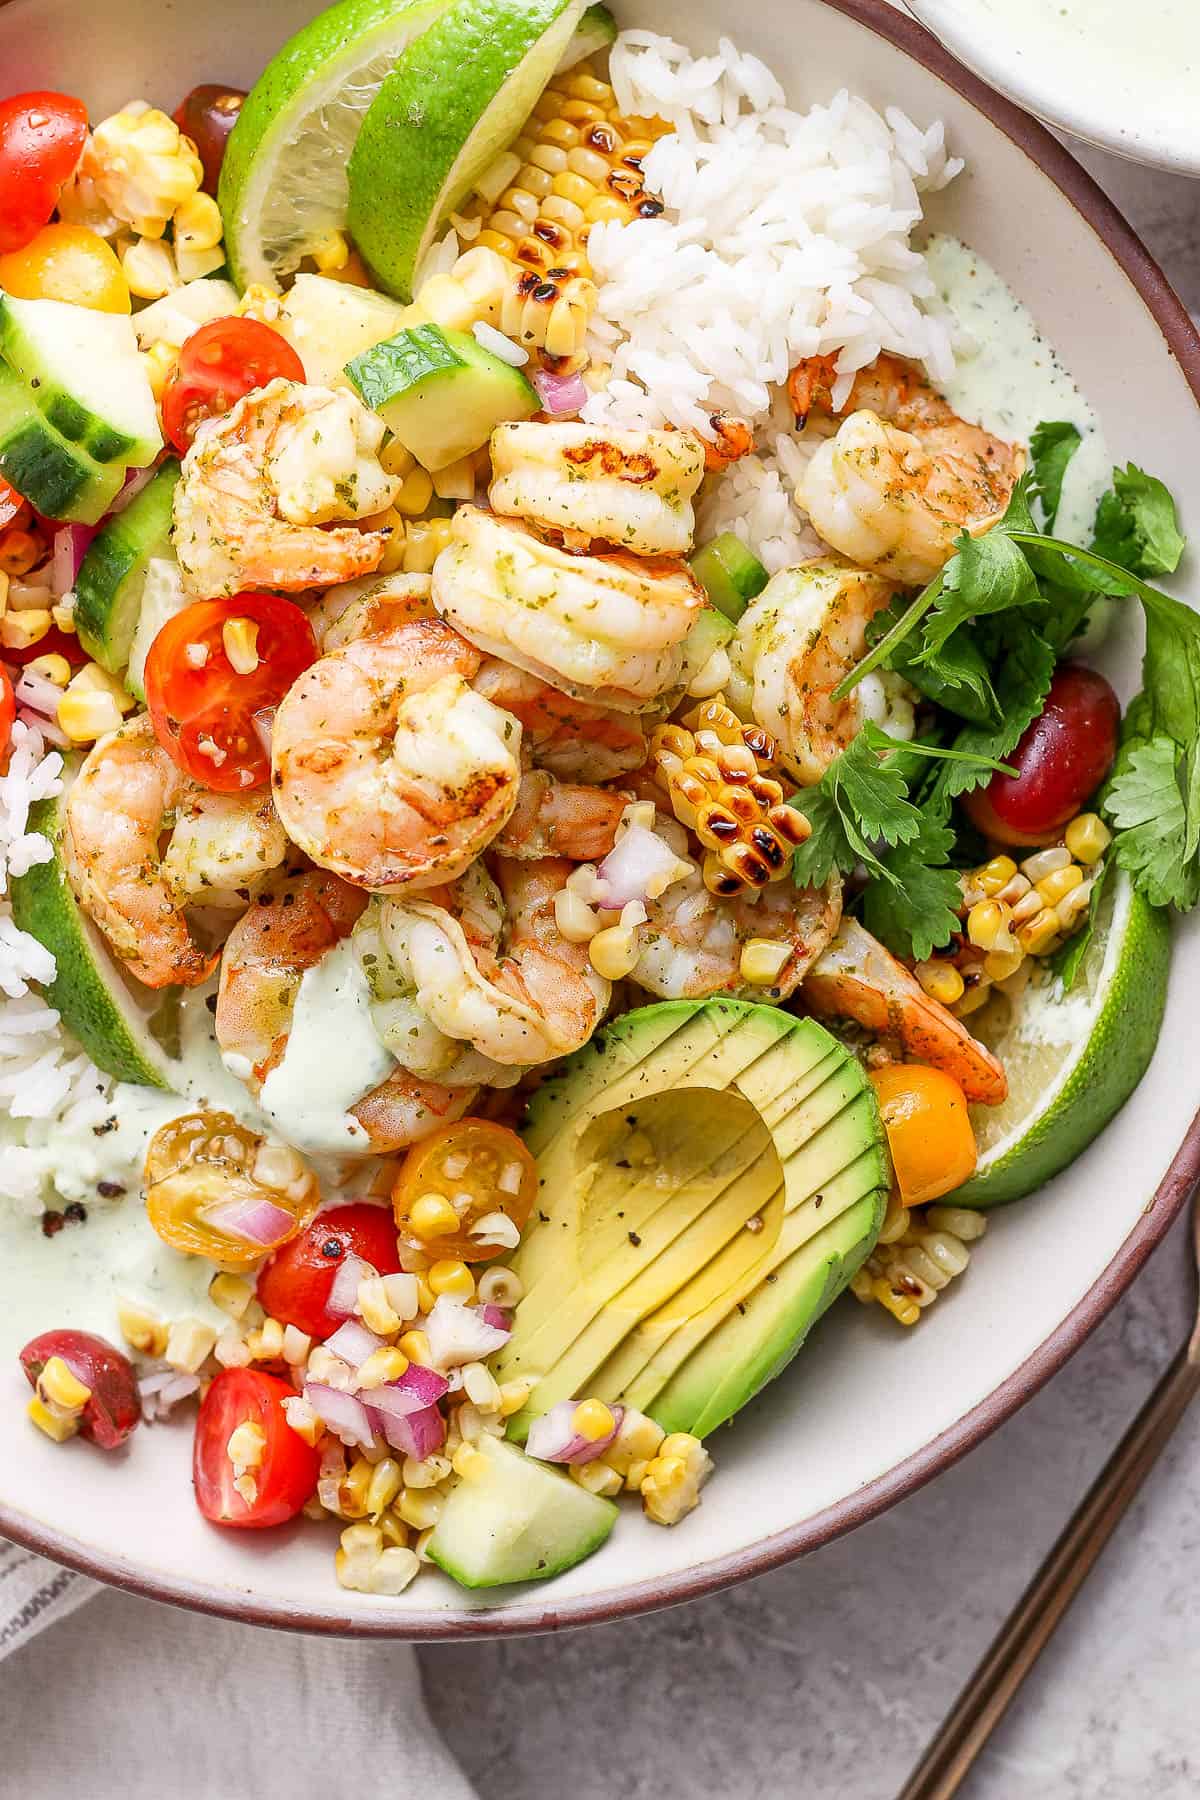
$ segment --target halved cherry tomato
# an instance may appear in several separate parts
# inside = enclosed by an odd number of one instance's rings
[[[46,1331],[26,1344],[19,1354],[22,1367],[31,1385],[35,1387],[43,1368],[54,1357],[60,1357],[77,1379],[91,1390],[79,1423],[79,1434],[104,1449],[119,1448],[141,1420],[141,1405],[134,1368],[128,1358],[107,1341],[91,1333],[65,1328]]]
[[[0,476],[0,529],[11,523],[20,513],[25,503],[16,490]]]
[[[488,1215],[505,1214],[518,1233],[524,1229],[537,1193],[536,1163],[517,1133],[489,1119],[466,1118],[440,1129],[408,1150],[391,1196],[404,1253],[418,1268],[427,1260],[454,1259],[480,1263],[511,1252],[513,1245],[472,1234],[471,1228]],[[417,1204],[425,1199],[440,1200],[457,1216],[457,1227],[450,1226],[437,1232],[435,1208]]]
[[[205,1256],[227,1268],[249,1268],[302,1229],[314,1213],[320,1198],[316,1177],[295,1151],[266,1145],[265,1140],[225,1112],[196,1111],[168,1121],[154,1135],[147,1148],[144,1173],[146,1213],[150,1225],[164,1242],[181,1253]]]
[[[34,91],[8,97],[0,102],[0,253],[20,249],[50,220],[62,189],[77,167],[87,138],[87,111],[80,100],[50,91]]]
[[[203,190],[215,196],[228,138],[239,115],[246,96],[245,91],[219,84],[203,84],[191,90],[174,114],[174,120],[181,130],[195,145],[204,167]]]
[[[127,315],[132,311],[129,285],[115,252],[106,240],[85,226],[58,221],[42,227],[24,247],[0,256],[0,287],[17,298],[53,299],[108,313]]]
[[[182,454],[187,451],[201,422],[226,415],[241,397],[277,378],[303,383],[306,376],[298,354],[277,331],[251,318],[221,318],[201,326],[184,344],[177,363],[167,378],[162,400],[163,428],[173,444]]]
[[[986,786],[965,797],[964,806],[976,827],[995,842],[1019,846],[1051,843],[1105,779],[1115,758],[1120,724],[1120,705],[1110,684],[1094,670],[1073,664],[1060,667],[1053,679],[1042,713],[1028,728],[1007,761],[1020,772],[1014,777],[996,774]]]
[[[52,625],[42,637],[29,645],[17,648],[5,648],[3,652],[4,660],[13,665],[22,666],[44,655],[60,654],[75,668],[82,667],[89,659],[76,634],[62,632],[57,626]]]
[[[157,737],[174,761],[205,787],[220,792],[244,792],[267,784],[270,771],[269,752],[254,718],[275,708],[299,675],[318,658],[317,644],[308,618],[294,602],[272,594],[248,593],[229,599],[196,602],[167,622],[153,642],[144,668],[147,703]],[[249,673],[240,673],[231,660],[227,644],[252,636],[256,664]]]
[[[959,1084],[944,1071],[918,1063],[892,1063],[870,1073],[887,1134],[898,1192],[905,1206],[922,1205],[952,1191],[973,1174],[977,1159],[977,1148],[965,1097]]]
[[[0,664],[0,759],[6,756],[12,736],[12,728],[15,718],[15,699],[11,680],[5,668]]]
[[[320,1467],[320,1454],[289,1427],[281,1403],[294,1392],[286,1382],[264,1371],[236,1368],[225,1370],[214,1379],[201,1406],[196,1425],[193,1456],[193,1479],[197,1502],[202,1515],[211,1522],[232,1528],[261,1529],[281,1524],[296,1516],[316,1489]],[[234,1485],[238,1471],[228,1455],[229,1439],[246,1422],[257,1426],[265,1439],[260,1462],[245,1472],[250,1481],[242,1492]]]
[[[276,1252],[260,1272],[257,1284],[258,1298],[269,1315],[318,1339],[328,1338],[344,1320],[328,1311],[328,1298],[335,1279],[347,1255],[361,1258],[382,1275],[400,1272],[395,1224],[387,1207],[355,1202],[320,1212],[307,1229]]]

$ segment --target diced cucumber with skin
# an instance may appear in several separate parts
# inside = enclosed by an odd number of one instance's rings
[[[109,509],[124,482],[125,470],[118,464],[99,465],[77,445],[68,442],[47,421],[24,382],[8,364],[0,360],[0,473],[38,512],[51,519],[95,525]]]
[[[351,360],[345,372],[364,403],[377,413],[400,442],[427,469],[434,473],[485,446],[497,424],[530,418],[542,406],[535,389],[521,371],[481,346],[472,334],[432,325],[420,325],[402,331]]]
[[[145,701],[145,662],[155,638],[166,623],[194,602],[195,597],[186,591],[179,566],[171,555],[151,557],[146,567],[139,613],[124,676],[124,684],[128,692],[141,701]]]
[[[691,562],[692,572],[704,587],[712,603],[736,625],[749,602],[766,587],[769,577],[764,566],[732,531],[721,534],[697,551]]]
[[[608,7],[602,4],[594,4],[586,10],[555,72],[556,77],[574,68],[582,61],[600,51],[609,49],[616,38],[618,31],[616,20]]]
[[[704,607],[696,617],[683,644],[683,666],[680,679],[686,689],[701,672],[713,656],[727,644],[734,635],[734,625],[727,616],[712,605]]]
[[[510,1443],[484,1435],[477,1446],[490,1465],[481,1475],[460,1481],[450,1493],[426,1550],[431,1560],[463,1587],[477,1589],[552,1577],[584,1560],[607,1541],[619,1512],[614,1502],[592,1494],[562,1473],[536,1461]]]
[[[21,300],[0,294],[0,353],[24,382],[45,418],[61,437],[85,450],[96,463],[147,467],[163,448],[156,406],[131,318],[54,300]]]
[[[126,667],[142,609],[147,570],[152,559],[169,557],[173,494],[181,466],[171,459],[124,510],[111,520],[89,546],[77,575],[74,622],[81,643],[95,661],[114,674]]]

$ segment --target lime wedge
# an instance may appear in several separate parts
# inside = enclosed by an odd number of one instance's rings
[[[1151,1061],[1164,1011],[1170,952],[1170,930],[1167,912],[1149,905],[1120,870],[1109,878],[1100,905],[1094,937],[1069,993],[1052,974],[1026,989],[1015,1005],[999,994],[970,1019],[971,1029],[1001,1058],[1009,1078],[1009,1095],[1002,1107],[971,1107],[980,1155],[975,1175],[943,1203],[983,1208],[1015,1200],[1036,1189],[1081,1154],[1127,1100]]]
[[[555,71],[556,75],[566,73],[588,57],[610,49],[618,34],[616,19],[605,4],[594,4],[587,7]]]
[[[240,289],[257,282],[273,288],[332,233],[347,226],[347,162],[367,110],[404,48],[444,11],[449,0],[345,0],[317,16],[276,54],[248,96],[228,142],[218,191],[229,270]]]
[[[404,52],[368,111],[349,162],[350,228],[356,244],[381,286],[404,300],[411,298],[414,275],[443,221],[502,149],[517,135],[571,40],[583,11],[583,0],[459,0]]]

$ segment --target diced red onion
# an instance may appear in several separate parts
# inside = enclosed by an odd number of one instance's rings
[[[587,1439],[575,1431],[573,1420],[579,1401],[567,1400],[556,1404],[531,1424],[526,1443],[527,1454],[536,1459],[555,1463],[578,1464],[590,1462],[603,1455],[615,1439],[624,1415],[624,1408],[614,1404],[610,1409],[614,1419],[613,1430],[601,1439]]]
[[[442,1295],[437,1300],[426,1321],[425,1329],[434,1366],[443,1370],[465,1363],[482,1360],[501,1347],[511,1334],[507,1326],[501,1327],[484,1316],[486,1309],[469,1307],[447,1295]]]
[[[26,667],[14,685],[14,694],[18,703],[23,704],[46,719],[56,718],[58,702],[63,698],[63,689],[45,677]]]
[[[350,1318],[354,1313],[360,1281],[373,1277],[377,1272],[372,1265],[357,1256],[347,1256],[343,1260],[332,1283],[326,1305],[327,1310],[335,1317]]]
[[[51,573],[51,585],[56,599],[61,600],[73,587],[88,546],[97,534],[98,527],[75,524],[60,525],[54,534]]]
[[[559,376],[540,369],[533,374],[532,382],[542,402],[544,410],[551,415],[562,416],[580,412],[588,399],[588,390],[580,375]]]
[[[438,1407],[433,1405],[405,1414],[394,1413],[377,1406],[373,1401],[368,1410],[382,1429],[389,1445],[404,1455],[423,1460],[437,1451],[446,1440],[446,1423]]]
[[[511,1333],[511,1314],[509,1310],[498,1305],[488,1304],[479,1309],[484,1320],[489,1326],[507,1333]]]
[[[376,1435],[371,1418],[362,1402],[353,1395],[320,1383],[306,1381],[303,1392],[304,1397],[326,1426],[345,1442],[358,1447],[369,1448],[374,1444]]]
[[[437,1404],[448,1391],[449,1383],[446,1377],[434,1370],[410,1363],[409,1369],[398,1381],[366,1391],[364,1401],[369,1410],[383,1417],[405,1417]]]
[[[132,470],[128,472],[123,486],[110,509],[109,516],[115,516],[125,510],[153,478],[158,469],[152,464],[149,468]]]
[[[377,1336],[356,1319],[347,1319],[325,1342],[325,1348],[356,1370],[377,1350],[383,1347],[384,1340]]]
[[[265,1252],[278,1246],[294,1234],[296,1221],[290,1212],[264,1199],[235,1198],[212,1204],[203,1210],[201,1218],[223,1235],[260,1248]]]
[[[17,714],[22,723],[39,734],[44,743],[60,749],[71,748],[71,741],[55,720],[28,709],[20,709]]]
[[[597,877],[604,890],[601,904],[617,909],[630,902],[647,900],[651,887],[668,881],[678,868],[680,859],[664,840],[645,826],[634,823],[627,828],[614,847],[598,866]]]

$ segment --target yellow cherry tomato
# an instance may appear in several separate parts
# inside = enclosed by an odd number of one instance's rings
[[[144,1179],[147,1221],[164,1242],[182,1253],[203,1256],[228,1269],[249,1268],[307,1226],[321,1201],[316,1177],[298,1154],[286,1146],[267,1142],[226,1113],[199,1111],[170,1120],[155,1133],[147,1149]]]
[[[130,290],[119,260],[107,241],[86,227],[67,223],[52,223],[45,226],[22,249],[0,256],[0,288],[17,298],[54,300],[78,304],[93,310],[126,315],[131,312]]]
[[[870,1074],[886,1130],[901,1201],[908,1207],[924,1204],[948,1193],[970,1177],[976,1166],[977,1148],[965,1097],[959,1084],[944,1071],[919,1063],[888,1064]]]
[[[515,1132],[493,1121],[468,1117],[438,1130],[409,1149],[398,1175],[392,1197],[403,1262],[411,1268],[455,1260],[471,1264],[510,1254],[529,1217],[537,1192],[537,1168],[529,1151]],[[481,1222],[490,1219],[495,1235]]]

